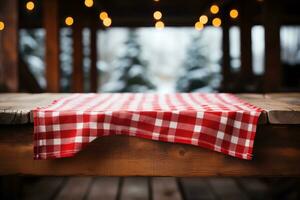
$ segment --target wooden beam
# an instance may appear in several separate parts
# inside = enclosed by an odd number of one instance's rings
[[[97,92],[98,90],[98,81],[99,75],[98,77],[97,63],[98,59],[97,44],[98,41],[97,28],[95,23],[92,23],[90,30],[91,31],[90,40],[90,47],[91,51],[90,57],[91,61],[90,76],[90,91],[93,92]]]
[[[5,26],[4,30],[0,31],[0,91],[13,92],[18,91],[18,4],[19,0],[4,1],[6,0],[0,0],[0,21],[4,22]]]
[[[251,81],[253,77],[252,62],[252,46],[251,41],[252,43],[251,37],[252,21],[251,23],[252,16],[252,12],[249,8],[251,5],[251,1],[241,1],[240,4],[240,24],[241,54],[241,80],[243,80],[243,84],[245,87],[247,83],[248,85],[250,80]]]
[[[58,0],[44,0],[43,3],[43,22],[46,32],[46,42],[45,55],[46,75],[47,89],[45,89],[49,92],[59,92],[60,90],[60,66],[59,53],[60,55],[59,46],[59,7],[58,9],[59,4]]]
[[[83,92],[84,88],[84,81],[83,62],[83,37],[82,35],[83,27],[81,19],[80,11],[76,12],[78,13],[77,18],[74,19],[73,32],[73,65],[72,84],[72,91],[75,92]]]
[[[230,88],[228,88],[230,80],[231,73],[230,58],[230,54],[229,31],[229,27],[227,13],[227,8],[226,10],[222,15],[222,22],[223,20],[222,29],[222,50],[223,54],[222,59],[222,64],[221,69],[223,78],[222,81],[222,88],[225,92],[226,91]]]
[[[0,143],[0,161],[1,159],[0,172],[1,175],[15,174],[30,175],[53,175],[57,176],[70,175],[124,176],[174,176],[178,177],[191,176],[300,176],[299,166],[300,164],[300,137],[299,133],[300,129],[299,125],[290,126],[284,125],[263,125],[258,127],[258,131],[255,138],[254,157],[251,161],[243,160],[202,148],[189,145],[178,144],[155,141],[126,136],[109,136],[100,138],[90,144],[75,156],[70,158],[49,160],[33,160],[33,146],[32,141],[33,126],[1,126]]]
[[[279,91],[281,86],[281,79],[282,73],[280,53],[280,18],[281,20],[280,13],[280,3],[276,0],[265,0],[263,4],[264,19],[265,35],[265,71],[263,79],[263,90],[266,92],[270,92]]]

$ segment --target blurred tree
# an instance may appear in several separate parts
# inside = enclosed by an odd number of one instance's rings
[[[127,41],[125,43],[125,47],[126,49],[123,55],[120,56],[117,61],[114,70],[108,83],[104,85],[102,91],[107,92],[145,92],[155,88],[155,87],[149,78],[149,74],[148,70],[147,65],[144,60],[141,59],[141,47],[138,41],[138,38],[135,30],[130,30],[129,32]]]
[[[200,33],[192,37],[191,42],[187,50],[186,58],[184,64],[183,63],[184,70],[180,77],[179,77],[177,81],[176,86],[177,91],[182,92],[194,92],[198,91],[201,92],[211,92],[215,90],[217,86],[216,81],[217,73],[213,72],[210,66],[210,61],[208,57],[205,44],[202,38]]]

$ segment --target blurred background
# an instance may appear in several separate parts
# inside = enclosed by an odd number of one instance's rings
[[[157,92],[163,93],[174,92],[247,92],[254,93],[277,92],[300,92],[300,1],[296,0],[161,0],[11,0],[0,0],[0,92]],[[22,198],[29,199],[299,199],[299,179],[287,178],[200,178],[193,179],[123,178],[79,177],[12,177],[0,177],[0,199]]]
[[[133,0],[129,1],[113,0],[53,0],[14,0],[9,2],[2,0],[0,11],[0,47],[0,91],[5,92],[15,91],[30,92],[176,92],[259,92],[300,91],[300,22],[299,1],[293,0],[280,1],[262,0],[205,0],[201,1],[191,0],[186,1],[174,0]]]

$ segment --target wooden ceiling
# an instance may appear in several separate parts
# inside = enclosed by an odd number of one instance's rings
[[[229,9],[233,7],[238,8],[245,0],[160,0],[158,3],[153,0],[94,0],[94,5],[91,9],[84,6],[84,0],[59,0],[60,4],[60,16],[61,26],[64,26],[64,18],[69,15],[74,17],[76,19],[81,19],[86,26],[95,20],[99,20],[97,14],[103,10],[107,11],[112,19],[114,27],[122,26],[125,27],[131,27],[154,26],[154,21],[152,15],[154,11],[159,10],[163,13],[163,20],[167,26],[193,26],[201,14],[208,13],[209,6],[214,3],[219,4],[222,10]],[[36,9],[32,12],[28,12],[25,8],[26,0],[21,0],[19,5],[20,21],[20,26],[24,28],[33,28],[42,27],[42,0],[36,0]],[[286,0],[280,2],[283,14],[282,18],[283,24],[300,24],[300,1],[294,0]],[[252,15],[251,18],[253,24],[257,24],[261,23],[262,4],[264,3],[257,0],[246,0],[251,1],[250,7]],[[233,24],[239,22],[237,20],[229,22]],[[99,22],[99,28],[102,28],[100,21]]]

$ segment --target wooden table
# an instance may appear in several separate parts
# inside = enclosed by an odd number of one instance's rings
[[[238,159],[209,150],[189,145],[160,142],[125,136],[111,136],[99,138],[74,157],[54,160],[33,160],[33,128],[31,111],[34,107],[47,105],[53,100],[69,94],[18,94],[0,94],[0,175],[16,174],[31,175],[89,175],[112,176],[235,176],[300,176],[300,93],[276,94],[239,94],[238,96],[264,109],[259,121],[258,131],[254,146],[254,158],[250,161]]]

